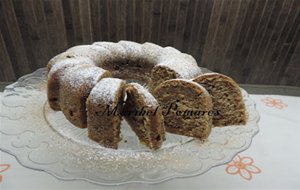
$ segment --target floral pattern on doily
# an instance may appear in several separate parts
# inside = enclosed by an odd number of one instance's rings
[[[234,175],[235,175],[239,174],[243,179],[251,181],[250,180],[252,179],[253,175],[253,174],[257,174],[261,173],[261,169],[254,165],[253,162],[254,164],[253,158],[246,156],[242,157],[244,156],[237,155],[227,166],[225,170],[227,174]]]
[[[263,99],[260,101],[264,102],[265,105],[269,107],[273,107],[279,109],[283,109],[288,107],[289,106],[281,101],[283,100],[273,98],[271,97],[267,97]]]
[[[3,176],[1,174],[10,168],[10,164],[0,164],[0,184],[3,180]]]

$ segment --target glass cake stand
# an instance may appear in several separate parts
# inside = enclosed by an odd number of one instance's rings
[[[131,183],[142,183],[153,184],[180,177],[189,177],[202,174],[211,168],[229,162],[238,153],[246,149],[250,146],[252,139],[259,131],[258,126],[259,115],[255,108],[255,103],[251,100],[246,92],[242,89],[244,99],[249,117],[247,125],[243,126],[231,126],[220,128],[213,128],[212,132],[207,141],[203,142],[179,135],[167,134],[166,139],[161,149],[157,151],[151,151],[139,143],[137,138],[129,128],[126,122],[121,123],[123,137],[118,150],[106,149],[87,138],[87,129],[80,129],[73,126],[65,118],[61,112],[56,112],[49,108],[47,101],[46,84],[47,74],[46,69],[42,68],[31,74],[21,77],[17,82],[6,87],[2,97],[0,117],[1,121],[0,133],[1,137],[0,149],[15,156],[22,165],[32,169],[44,171],[62,180],[85,180],[93,183],[107,185],[117,185]]]

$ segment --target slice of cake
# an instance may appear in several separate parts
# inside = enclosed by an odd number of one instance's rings
[[[221,74],[215,73],[206,73],[208,74],[203,74],[192,80],[205,87],[210,94],[212,98],[213,104],[213,109],[219,114],[215,114],[213,118],[213,126],[242,125],[246,124],[247,119],[244,101],[239,87],[236,82],[229,77]]]
[[[73,58],[65,59],[56,63],[51,69],[48,74],[47,89],[48,101],[51,108],[56,111],[60,111],[61,110],[59,101],[60,85],[62,76],[66,73],[65,71],[69,68],[79,65],[94,65],[94,64],[89,58],[79,57],[77,58]]]
[[[145,145],[151,149],[156,149],[160,148],[165,138],[164,122],[161,110],[157,101],[144,87],[137,83],[130,83],[126,85],[126,92],[127,96],[125,104],[123,111],[124,117],[138,137],[140,142]]]
[[[121,139],[120,134],[120,126],[122,119],[121,115],[119,115],[121,108],[120,104],[123,101],[125,92],[125,86],[126,82],[123,80],[115,78],[105,78],[100,81],[97,84],[92,90],[88,98],[86,103],[87,107],[87,120],[88,132],[89,138],[97,142],[104,147],[116,149],[118,148],[118,144]]]
[[[71,123],[80,128],[86,128],[87,124],[86,102],[87,96],[88,98],[90,92],[99,80],[105,77],[109,77],[111,75],[109,71],[100,68],[92,65],[88,65],[79,65],[66,69],[64,74],[61,79],[59,91],[59,101],[60,107],[65,116]]]
[[[159,103],[162,107],[163,111],[164,121],[165,128],[167,132],[193,137],[203,140],[207,138],[211,132],[212,122],[212,117],[210,113],[212,110],[212,101],[210,96],[208,92],[202,86],[195,82],[189,80],[183,79],[171,79],[173,80],[168,80],[162,83],[155,89],[154,93]]]

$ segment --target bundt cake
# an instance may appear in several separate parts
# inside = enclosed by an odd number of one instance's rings
[[[99,46],[89,45],[78,45],[80,46],[75,46],[67,50],[67,51],[57,55],[50,60],[47,65],[48,71],[50,71],[53,65],[60,61],[61,60],[65,60],[70,58],[74,58],[83,57],[90,58],[94,63],[97,66],[101,65],[102,63],[107,61],[111,56],[111,55],[110,51],[104,48]]]
[[[119,61],[124,61],[126,57],[126,52],[124,48],[119,43],[115,43],[111,42],[101,41],[102,42],[97,42],[93,43],[93,45],[98,46],[105,48],[111,52],[111,56],[109,60],[112,62]],[[105,63],[104,63],[102,64],[107,64]]]
[[[99,81],[92,90],[88,98],[86,103],[87,107],[87,118],[88,134],[90,138],[105,147],[117,149],[118,148],[118,144],[121,139],[120,134],[120,126],[122,119],[121,115],[119,114],[122,108],[122,102],[124,98],[125,92],[125,86],[126,82],[124,80],[113,78],[105,78]]]
[[[213,121],[213,125],[216,126],[240,125],[245,125],[247,120],[244,101],[239,87],[230,77],[221,74],[215,73],[206,73],[208,74],[203,74],[192,80],[205,87],[211,96],[212,97],[213,107],[214,110],[218,111],[218,114],[214,114]]]
[[[67,119],[76,126],[82,128],[87,127],[89,138],[97,142],[103,146],[116,149],[120,140],[120,126],[123,116],[136,134],[141,142],[151,149],[158,149],[165,139],[165,130],[168,132],[202,139],[206,139],[210,133],[212,125],[221,126],[236,124],[244,124],[246,120],[245,108],[238,85],[231,78],[217,74],[202,74],[194,58],[171,47],[164,47],[148,42],[141,44],[124,40],[117,43],[109,42],[96,42],[91,45],[81,45],[73,47],[51,59],[48,64],[48,82],[47,93],[50,107],[56,111],[61,110]],[[126,115],[135,111],[146,109],[152,114],[140,115]],[[214,108],[221,114],[214,117],[214,121],[210,112]],[[133,82],[126,84],[132,80],[148,85],[149,91],[140,84]]]
[[[138,137],[141,143],[147,146],[151,149],[156,149],[160,148],[162,144],[165,139],[164,122],[161,110],[157,101],[150,92],[138,83],[130,83],[126,85],[126,92],[127,96],[124,108],[123,109],[123,113],[124,117]]]
[[[164,50],[165,49],[160,46],[149,42],[145,42],[147,43],[142,44],[142,54],[141,56],[144,61],[149,63],[154,66],[155,66],[157,62],[158,62],[161,55]]]
[[[87,125],[86,100],[90,92],[99,80],[105,77],[109,77],[111,75],[109,71],[103,69],[92,65],[84,64],[86,65],[78,65],[70,68],[66,70],[64,75],[61,78],[60,86],[59,99],[60,107],[66,118],[73,124],[78,127],[86,129]]]
[[[163,111],[164,121],[165,128],[167,132],[193,137],[201,140],[205,140],[209,135],[211,131],[212,125],[212,117],[210,113],[213,107],[212,100],[208,92],[202,86],[195,82],[189,80],[183,79],[173,79],[162,82],[154,91],[154,94],[159,103],[162,107]]]

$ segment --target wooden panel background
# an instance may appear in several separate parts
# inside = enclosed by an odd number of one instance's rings
[[[124,39],[140,42],[150,41],[165,46],[173,46],[184,52],[192,54],[197,60],[199,65],[231,76],[240,83],[261,84],[275,84],[300,86],[300,0],[294,0],[25,0],[0,0],[0,81],[14,81],[19,77],[45,65],[50,58],[69,47],[79,44],[87,44],[96,41],[116,41]]]

